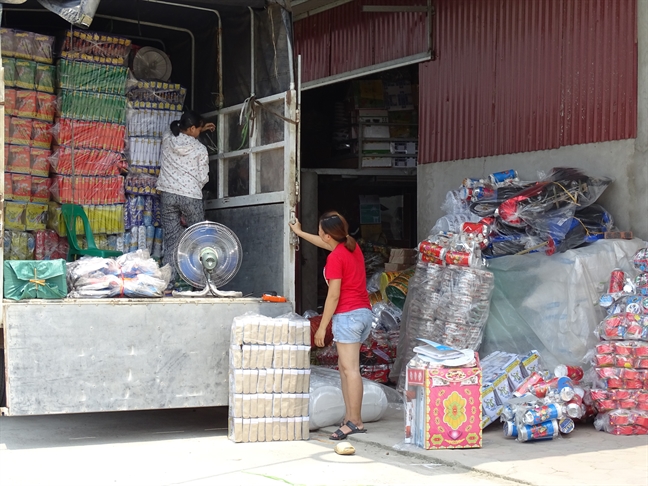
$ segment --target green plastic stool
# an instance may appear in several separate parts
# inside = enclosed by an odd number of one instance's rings
[[[97,248],[88,218],[82,206],[74,204],[63,204],[61,208],[63,218],[66,230],[69,247],[67,258],[68,262],[74,261],[80,256],[86,255],[107,258],[121,256],[123,253],[119,251],[103,250]],[[88,248],[81,249],[77,238],[76,227],[77,218],[81,218],[83,225]]]

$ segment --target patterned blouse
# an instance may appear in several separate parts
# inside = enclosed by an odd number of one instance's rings
[[[207,148],[196,139],[181,132],[177,137],[168,130],[164,135],[161,150],[161,169],[157,184],[157,189],[165,192],[197,199],[203,199],[202,189],[209,179],[209,162]]]

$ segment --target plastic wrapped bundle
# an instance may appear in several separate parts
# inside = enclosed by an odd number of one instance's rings
[[[68,264],[67,277],[70,298],[94,298],[127,297],[133,298],[162,297],[171,277],[171,268],[167,265],[161,268],[154,260],[150,258],[148,251],[137,250],[137,252],[124,254],[117,259],[111,259],[95,257],[85,257]]]

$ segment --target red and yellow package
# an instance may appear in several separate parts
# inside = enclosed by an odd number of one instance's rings
[[[17,93],[15,89],[5,88],[5,115],[14,115],[16,104],[16,95]]]
[[[31,175],[12,174],[12,199],[19,201],[30,201],[31,197]]]
[[[5,201],[4,212],[4,224],[5,230],[23,231],[25,228],[25,214],[26,204],[18,202]]]
[[[25,218],[25,230],[46,230],[47,212],[48,208],[47,204],[37,204],[31,203],[26,205]]]
[[[52,139],[52,131],[53,124],[46,122],[38,120],[34,120],[32,128],[32,141],[31,146],[33,147],[49,149],[51,147]]]
[[[15,117],[11,117],[9,133],[9,143],[20,145],[25,145],[29,146],[31,142],[32,128],[33,120]]]
[[[5,115],[4,120],[4,127],[5,143],[10,143],[10,136],[11,116]]]
[[[18,116],[28,118],[32,118],[36,117],[37,111],[37,91],[18,90],[16,93],[15,108],[15,115]]]
[[[12,177],[12,173],[5,172],[4,177],[4,196],[6,200],[10,200],[13,199]]]
[[[49,158],[51,155],[51,151],[49,150],[37,148],[31,148],[30,155],[30,171],[31,175],[41,176],[46,177],[49,175]]]
[[[31,202],[48,202],[50,199],[50,188],[51,182],[50,178],[38,177],[33,176],[31,182]]]
[[[10,145],[5,148],[9,152],[6,170],[9,172],[25,174],[30,174],[30,166],[31,162],[30,157],[30,147],[26,146]]]
[[[44,121],[49,122],[53,122],[56,114],[56,95],[46,93],[38,92],[36,95],[36,113],[34,118]]]

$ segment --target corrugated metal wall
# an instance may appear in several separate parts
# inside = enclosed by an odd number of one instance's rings
[[[425,0],[357,0],[298,21],[294,23],[295,52],[302,55],[302,81],[306,82],[428,51],[426,24],[427,18],[426,13],[386,13],[362,12],[362,5],[417,5],[426,6]]]
[[[548,149],[561,146],[632,138],[636,136],[637,82],[636,0],[437,0],[434,27],[437,60],[420,64],[420,125],[419,164]]]

